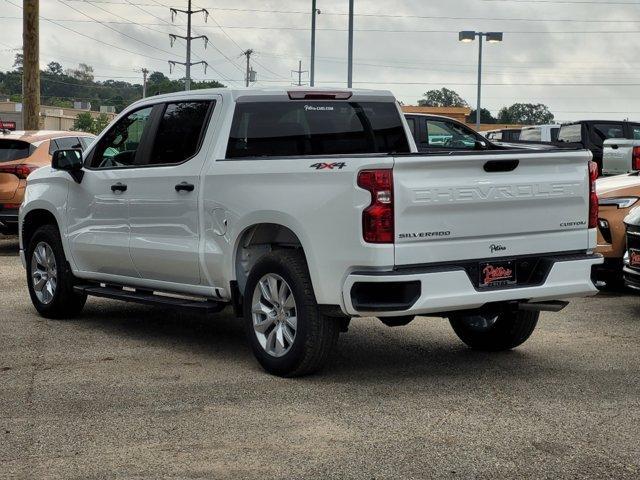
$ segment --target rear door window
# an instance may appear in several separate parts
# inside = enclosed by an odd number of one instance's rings
[[[417,140],[416,137],[416,122],[414,118],[406,118],[409,128],[410,131],[413,138]]]
[[[165,108],[158,127],[148,165],[154,165],[175,164],[183,162],[191,158],[198,152],[208,121],[210,109],[212,108],[212,101],[169,102]]]
[[[640,125],[632,124],[630,124],[631,138],[635,140],[636,140],[640,139]]]
[[[385,153],[409,153],[409,145],[397,106],[392,102],[297,101],[279,101],[277,102],[257,102],[237,103],[234,115],[227,151],[227,158],[285,156]]]
[[[602,147],[604,140],[611,138],[624,138],[624,129],[622,123],[601,123],[599,124],[593,124],[592,129],[592,138],[595,144]]]
[[[18,140],[4,139],[0,139],[0,162],[4,162],[23,159],[29,157],[35,149],[30,143]]]
[[[95,138],[96,137],[90,137],[84,136],[86,137],[79,137],[80,142],[82,146],[83,151],[84,150],[92,143]]]
[[[561,142],[572,143],[577,143],[582,141],[581,124],[570,124],[561,126],[558,136],[558,140]]]
[[[426,120],[428,145],[431,148],[456,149],[475,149],[476,145],[476,137],[460,126],[451,122],[431,120]]]
[[[82,147],[80,140],[76,137],[64,137],[55,139],[55,142],[57,146],[57,149],[61,150],[76,149],[81,149]]]
[[[520,134],[520,140],[525,141],[542,141],[542,132],[540,128],[528,128],[522,130]]]

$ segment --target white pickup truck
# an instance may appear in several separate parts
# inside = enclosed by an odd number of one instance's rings
[[[592,265],[603,262],[593,251],[596,243],[597,199],[594,188],[594,166],[588,151],[466,150],[419,154],[393,95],[386,91],[257,90],[215,89],[155,96],[128,106],[83,154],[73,150],[55,151],[51,168],[42,168],[30,175],[20,215],[21,254],[34,307],[45,317],[64,318],[80,313],[88,295],[212,312],[230,305],[244,318],[249,342],[261,366],[275,375],[294,376],[319,370],[352,317],[378,317],[389,326],[405,325],[418,314],[448,317],[456,333],[470,347],[488,350],[510,349],[524,342],[535,328],[540,310],[560,310],[566,298],[596,294],[590,275]]]

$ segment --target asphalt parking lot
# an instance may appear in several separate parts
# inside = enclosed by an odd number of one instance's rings
[[[244,341],[241,325],[227,312],[210,319],[113,301],[90,299],[81,320],[51,321],[39,318],[30,304],[14,238],[0,238],[0,478],[151,478],[403,478],[640,478],[640,296],[611,294],[575,301],[562,313],[546,313],[530,341],[510,353],[486,354],[467,350],[442,319],[422,318],[405,327],[389,329],[374,319],[358,319],[341,338],[335,360],[322,375],[288,381],[266,375],[257,365]]]

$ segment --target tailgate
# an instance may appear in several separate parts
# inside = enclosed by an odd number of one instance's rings
[[[632,153],[634,145],[640,144],[640,142],[627,139],[609,139],[604,141],[603,152],[603,174],[608,175],[616,175],[632,172]]]
[[[588,229],[589,190],[588,163],[592,155],[587,151],[529,152],[510,152],[506,154],[474,154],[396,157],[393,170],[395,218],[395,265],[423,264],[498,257],[510,257],[535,254],[585,250],[589,248]]]

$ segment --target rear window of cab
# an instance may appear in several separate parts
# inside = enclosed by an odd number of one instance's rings
[[[29,143],[24,141],[11,139],[0,139],[0,162],[5,162],[24,159],[29,157],[35,149],[35,147]]]
[[[406,153],[411,151],[398,108],[394,102],[305,101],[277,101],[237,103],[235,110],[226,154],[226,158],[271,157],[380,153]]]

